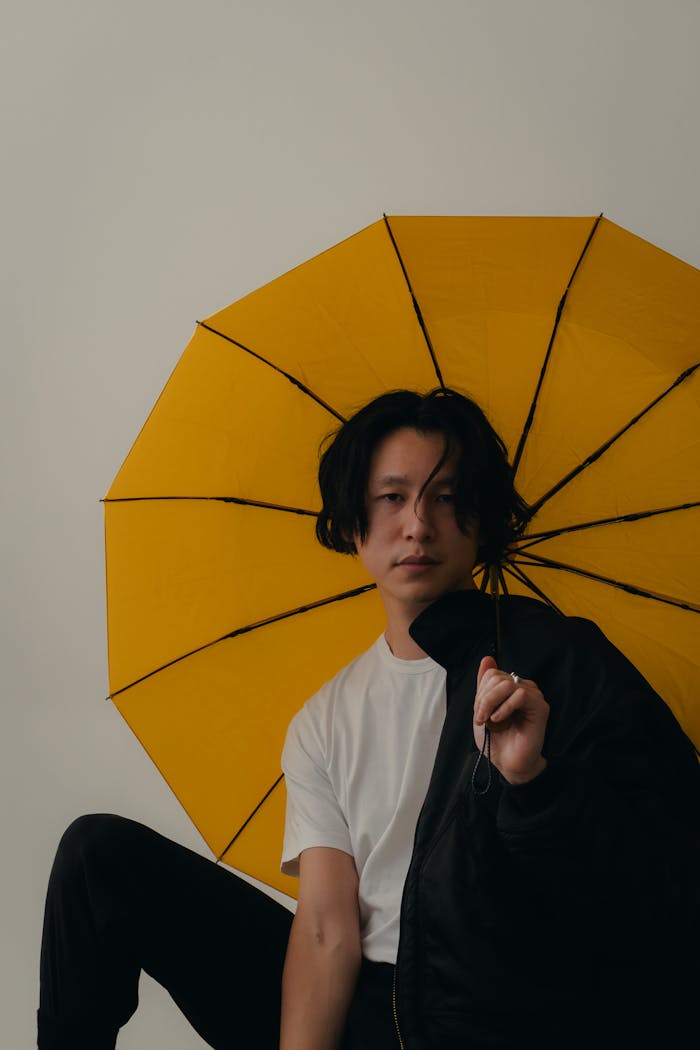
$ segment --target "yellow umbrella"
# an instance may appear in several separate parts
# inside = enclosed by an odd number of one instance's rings
[[[517,466],[517,485],[534,510],[528,531],[501,566],[502,583],[510,592],[540,595],[564,612],[593,618],[649,679],[696,742],[700,741],[699,665],[700,399],[700,272],[602,218],[393,217],[378,222],[200,323],[105,499],[110,687],[114,701],[218,858],[291,894],[297,883],[278,873],[284,803],[279,759],[287,723],[308,696],[379,634],[383,620],[377,596],[358,562],[322,549],[313,536],[319,502],[315,475],[320,441],[360,404],[389,389],[455,386],[477,399],[503,437]]]

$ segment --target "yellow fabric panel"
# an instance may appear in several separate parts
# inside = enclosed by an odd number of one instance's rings
[[[700,374],[699,370],[675,389],[623,435],[596,461],[589,466],[545,504],[533,520],[531,532],[559,526],[671,506],[698,499],[700,492]]]
[[[592,619],[638,669],[670,707],[687,733],[700,748],[700,709],[696,700],[700,693],[700,666],[697,661],[700,615],[653,600],[631,595],[623,591],[558,570],[528,567],[524,570],[563,613]]]
[[[518,485],[527,499],[535,500],[612,436],[674,381],[683,370],[700,360],[700,272],[603,219],[594,236],[568,296],[540,396],[534,422],[518,472]]]
[[[296,377],[344,416],[379,394],[400,386],[427,390],[439,384],[423,336],[414,313],[407,286],[383,220],[371,226],[209,318],[206,324],[237,340]]]
[[[529,502],[534,502],[615,434],[667,388],[669,381],[650,361],[623,341],[616,342],[603,333],[588,331],[562,321],[540,396],[537,409],[517,474],[517,487]]]
[[[700,507],[624,523],[617,523],[562,535],[531,545],[526,552],[567,564],[677,600],[700,606]],[[697,620],[698,640],[700,645],[700,615]]]
[[[371,582],[357,558],[324,550],[314,538],[315,519],[290,513],[214,501],[180,500],[106,503],[107,575],[110,684],[112,693],[177,658],[236,629],[298,607]]]
[[[116,697],[115,703],[216,856],[220,856],[255,807],[280,775],[280,755],[289,719],[320,686],[379,636],[384,624],[383,611],[374,591],[273,623],[222,642],[169,667]],[[245,862],[236,854],[236,866],[254,876],[269,879],[254,859]],[[281,851],[282,827],[275,834],[278,862]]]
[[[520,435],[554,326],[557,307],[595,220],[591,218],[453,217],[393,217],[389,220],[427,326],[446,385],[455,387],[475,397],[513,453]]]
[[[251,868],[255,868],[255,877],[266,884],[275,888],[292,897],[296,897],[298,892],[298,879],[282,874],[280,870],[280,861],[286,799],[285,782],[283,778],[278,784],[233,845],[223,856],[222,861],[240,871],[249,872]]]
[[[610,337],[633,346],[670,380],[697,360],[700,340],[700,270],[680,260],[604,218],[593,239],[568,297],[566,311],[567,320],[587,330],[605,332]]]
[[[337,427],[338,420],[273,369],[222,338],[198,328],[106,496],[111,499],[150,496],[235,496],[315,510],[319,508],[316,479],[319,443],[327,433]]]

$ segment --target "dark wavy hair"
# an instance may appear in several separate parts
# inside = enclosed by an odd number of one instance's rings
[[[516,490],[504,443],[473,400],[452,389],[438,388],[424,395],[404,389],[386,393],[364,406],[323,442],[318,475],[323,507],[316,521],[316,536],[323,546],[340,553],[355,554],[357,549],[351,537],[358,535],[364,542],[368,532],[366,493],[371,457],[380,441],[400,428],[411,428],[421,433],[441,433],[445,440],[444,452],[423,485],[422,492],[456,448],[459,452],[456,487],[453,494],[456,518],[462,531],[466,531],[468,520],[478,514],[481,539],[477,560],[488,565],[497,563],[510,542],[523,531],[529,516],[529,507]]]

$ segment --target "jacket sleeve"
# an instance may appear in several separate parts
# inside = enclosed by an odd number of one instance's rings
[[[640,957],[654,958],[653,968],[686,972],[681,952],[693,950],[698,927],[700,769],[693,747],[667,707],[628,661],[589,620],[567,620],[567,636],[542,668],[539,684],[552,707],[546,745],[547,769],[530,783],[516,787],[503,782],[496,812],[496,828],[509,861],[510,875],[526,886],[553,923],[565,916],[571,933],[616,960],[617,970],[638,969]]]

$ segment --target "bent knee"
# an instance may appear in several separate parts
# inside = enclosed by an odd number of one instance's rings
[[[111,814],[85,814],[72,821],[65,830],[58,844],[54,865],[54,873],[60,874],[74,869],[77,865],[82,866],[87,860],[105,855],[116,848],[124,836],[127,826],[132,823],[125,818]]]

